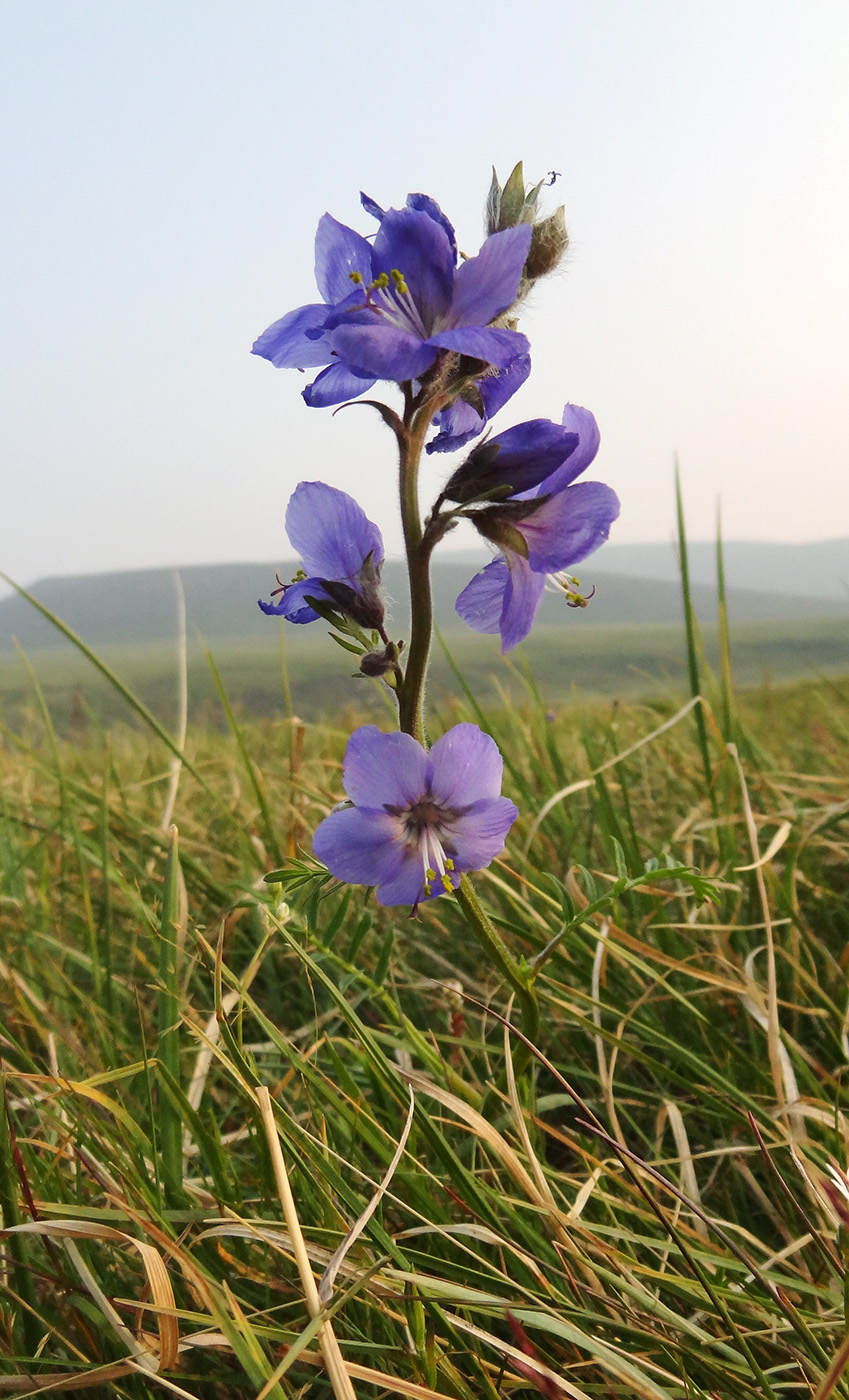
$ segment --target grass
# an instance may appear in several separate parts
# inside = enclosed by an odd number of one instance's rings
[[[570,630],[571,617],[558,627],[538,626],[521,649],[522,661],[533,673],[539,693],[549,707],[572,702],[576,695],[585,700],[617,697],[632,700],[676,694],[688,683],[683,628],[670,624],[629,626],[609,624]],[[739,623],[734,630],[735,676],[741,686],[844,674],[849,666],[845,622],[837,618],[788,622]],[[286,644],[292,699],[296,712],[308,720],[337,720],[346,701],[352,714],[383,715],[383,706],[362,681],[346,687],[345,676],[354,670],[322,634],[289,628]],[[71,645],[28,653],[56,725],[65,734],[90,722],[107,726],[129,715],[121,695]],[[252,639],[214,644],[215,664],[232,705],[240,716],[273,718],[282,710],[281,663],[270,625],[265,646]],[[522,703],[525,679],[513,660],[500,656],[499,639],[463,631],[448,631],[445,638],[469,685],[486,704]],[[163,724],[172,725],[176,698],[174,649],[156,644],[139,644],[104,648],[98,653],[144,701]],[[187,656],[191,723],[204,728],[222,723],[222,707],[204,646],[190,642]],[[30,705],[31,681],[19,655],[0,656],[0,710],[19,728]],[[447,697],[457,686],[451,667],[437,647],[431,675],[431,691]],[[721,634],[717,627],[704,627],[700,633],[706,661],[715,671],[720,668]]]
[[[506,790],[522,812],[503,859],[477,880],[479,895],[516,953],[536,962],[542,1022],[532,1082],[510,1077],[511,1009],[499,983],[481,963],[452,900],[441,898],[413,921],[329,880],[309,856],[311,830],[341,793],[339,767],[351,721],[195,713],[177,758],[150,730],[85,714],[59,727],[36,677],[0,748],[0,1047],[6,1115],[0,1114],[0,1393],[218,1397],[340,1395],[614,1397],[846,1396],[848,1206],[829,1184],[828,1167],[846,1168],[847,962],[849,958],[849,684],[844,677],[735,692],[726,672],[695,704],[673,689],[630,702],[560,703],[554,712],[519,665],[495,704],[473,687],[458,701],[433,685],[432,732],[468,717],[490,729],[506,756]],[[695,718],[702,713],[709,781]]]

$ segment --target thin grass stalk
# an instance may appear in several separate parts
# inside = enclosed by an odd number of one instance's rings
[[[113,926],[112,895],[112,882],[110,870],[109,835],[109,793],[111,769],[111,752],[107,744],[103,773],[100,812],[100,851],[102,890],[102,901],[99,920],[99,955],[103,972],[103,1007],[111,1023],[114,1013],[113,965],[112,950]]]
[[[12,1264],[11,1272],[15,1289],[23,1305],[18,1320],[23,1347],[34,1356],[43,1332],[36,1314],[37,1301],[33,1274],[26,1261],[27,1245],[19,1235],[11,1235],[0,1246],[8,1255]],[[18,1202],[18,1171],[15,1145],[9,1110],[5,1074],[0,1067],[0,1213],[4,1230],[14,1228],[22,1222]]]
[[[490,964],[496,968],[514,992],[521,1008],[523,1031],[532,1044],[539,1036],[540,1012],[532,974],[523,970],[496,931],[481,905],[471,881],[464,874],[454,894],[469,927],[476,937]],[[514,1049],[513,1068],[516,1075],[522,1075],[531,1063],[531,1055],[521,1041]]]
[[[733,674],[731,660],[729,627],[721,517],[719,506],[717,512],[716,564],[717,568],[718,623],[720,655],[721,707],[723,736],[727,742],[733,737],[732,730],[734,705],[733,700]]]
[[[176,1084],[180,1085],[180,1016],[178,918],[179,865],[177,828],[172,826],[169,833],[169,845],[163,886],[159,938],[159,988],[157,1026],[157,1061]],[[169,1207],[176,1208],[184,1203],[182,1168],[182,1124],[179,1112],[164,1084],[160,1082],[157,1106],[157,1117],[165,1199]]]
[[[251,758],[242,730],[237,722],[219,672],[211,652],[207,650],[206,657],[228,724],[247,772],[260,811],[265,839],[276,865],[283,865],[283,854],[276,836],[269,806],[260,775]]]
[[[188,718],[188,681],[185,595],[180,574],[175,571],[174,575],[175,597],[177,612],[178,701],[177,747],[182,755],[185,748]],[[170,826],[176,801],[183,761],[182,757],[176,754],[171,757],[169,785],[160,825],[161,831],[166,832]]]
[[[686,640],[688,674],[691,694],[694,699],[701,694],[701,690],[696,633],[696,623],[691,594],[686,531],[678,461],[676,453],[675,464],[675,483],[679,557]],[[708,743],[707,727],[701,706],[697,706],[695,716],[697,740],[702,761],[706,790],[710,796],[713,817],[718,818],[718,809],[713,783],[713,775]]]

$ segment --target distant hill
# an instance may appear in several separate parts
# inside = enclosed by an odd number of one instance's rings
[[[723,545],[726,583],[729,589],[755,589],[766,593],[791,594],[798,597],[849,601],[849,537],[819,542],[796,544],[731,541]],[[591,561],[596,574],[614,573],[642,579],[675,580],[678,576],[677,547],[670,541],[666,544],[607,544]],[[687,547],[691,581],[712,586],[716,578],[716,545],[712,542],[694,542]]]
[[[731,621],[747,623],[849,618],[849,589],[841,591],[839,571],[844,560],[849,580],[849,540],[817,546],[728,546],[726,558]],[[29,591],[94,647],[169,642],[175,634],[176,602],[174,570],[156,569],[39,580]],[[590,607],[569,612],[569,627],[580,631],[606,625],[679,623],[682,604],[672,549],[659,546],[609,546],[577,570],[585,589],[597,585]],[[274,584],[275,564],[262,563],[193,566],[181,569],[190,642],[200,634],[209,643],[268,639],[274,624],[261,613],[255,600],[269,595]],[[27,651],[68,645],[48,622],[21,597],[13,595],[0,600],[0,652],[10,652],[14,637]],[[446,555],[434,565],[435,614],[445,632],[463,627],[454,611],[454,599],[486,558]],[[713,546],[692,546],[691,566],[694,580],[693,597],[698,616],[708,623],[716,617],[716,587],[708,581]],[[392,635],[406,635],[406,577],[402,562],[389,560],[384,569],[385,592],[391,601]],[[565,602],[554,592],[544,598],[537,622],[542,626],[564,622]],[[764,587],[743,587],[738,580],[754,575]],[[291,577],[296,565],[280,566],[281,578]],[[820,594],[808,592],[813,579],[819,583]]]

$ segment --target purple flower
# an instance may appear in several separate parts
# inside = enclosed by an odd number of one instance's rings
[[[503,370],[528,351],[527,339],[515,331],[492,325],[515,301],[530,243],[531,231],[527,224],[490,235],[477,256],[457,265],[452,228],[433,200],[416,194],[405,209],[382,211],[370,200],[366,206],[381,219],[374,244],[325,213],[316,235],[316,280],[324,302],[302,306],[271,325],[255,343],[252,350],[281,368],[327,367],[303,393],[310,407],[336,404],[367,391],[379,378],[402,383],[422,378],[442,350],[453,351]]]
[[[317,827],[313,842],[314,854],[343,882],[377,886],[377,900],[384,905],[416,904],[457,887],[462,872],[483,869],[502,851],[507,832],[518,814],[515,804],[500,795],[503,761],[494,741],[473,724],[465,723],[453,727],[428,750],[406,733],[385,734],[372,725],[355,730],[347,744],[342,781],[352,805],[336,810]]]
[[[281,595],[278,603],[259,602],[260,608],[268,615],[281,615],[291,622],[302,624],[317,620],[320,616],[309,603],[310,598],[323,602],[363,626],[382,630],[383,608],[379,591],[379,576],[384,557],[384,548],[381,533],[350,495],[320,482],[300,482],[290,499],[286,514],[286,530],[290,541],[303,559],[303,570],[296,580],[274,591]]]
[[[501,634],[504,653],[522,640],[530,630],[548,577],[564,590],[568,602],[577,607],[585,601],[575,592],[575,581],[562,571],[582,560],[607,539],[610,526],[619,515],[619,499],[607,485],[595,482],[573,483],[596,456],[600,435],[591,411],[567,404],[562,421],[564,428],[579,435],[579,444],[539,485],[506,503],[476,511],[473,518],[478,530],[500,549],[502,558],[495,560],[474,577],[457,599],[456,612],[476,631]]]

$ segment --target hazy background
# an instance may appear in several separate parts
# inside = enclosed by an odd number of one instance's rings
[[[375,415],[308,410],[299,396],[304,380],[248,355],[253,337],[284,312],[316,297],[312,272],[314,227],[325,209],[369,232],[357,195],[362,187],[383,204],[399,204],[410,189],[431,192],[456,224],[463,249],[476,252],[492,161],[504,178],[520,156],[530,177],[561,171],[551,202],[564,202],[573,242],[567,271],[541,287],[522,327],[531,337],[535,374],[498,423],[559,414],[567,399],[593,407],[603,431],[597,471],[623,498],[616,541],[664,540],[672,533],[672,452],[680,453],[691,535],[711,537],[718,496],[728,539],[811,541],[849,533],[847,366],[849,362],[849,7],[841,0],[564,0],[298,4],[261,0],[1,0],[0,73],[3,480],[0,567],[23,585],[48,574],[285,557],[284,506],[297,480],[318,477],[353,490],[396,550],[392,440]],[[450,458],[428,469],[433,484]]]

